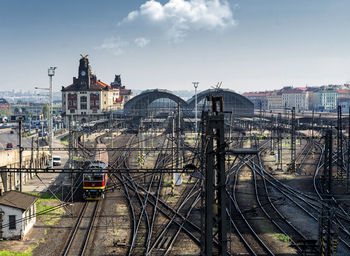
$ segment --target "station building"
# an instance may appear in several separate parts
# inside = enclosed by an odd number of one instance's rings
[[[78,78],[73,77],[73,82],[72,84],[62,88],[62,114],[65,125],[68,126],[69,121],[76,121],[82,124],[100,119],[107,118],[110,112],[114,110],[122,109],[124,105],[132,96],[131,90],[127,90],[123,85],[122,87],[120,76],[116,76],[114,82],[110,85],[99,80],[95,74],[93,74],[87,56],[82,56],[79,63],[78,74]]]

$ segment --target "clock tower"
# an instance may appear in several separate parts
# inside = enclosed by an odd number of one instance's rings
[[[89,66],[89,62],[87,56],[89,55],[82,56],[84,55],[80,55],[83,57],[80,60],[79,68],[78,81],[78,86],[82,89],[89,89],[90,87],[90,77]]]

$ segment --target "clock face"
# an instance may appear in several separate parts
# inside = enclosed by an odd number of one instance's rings
[[[81,76],[85,76],[86,72],[85,71],[81,71],[80,75],[81,73]]]

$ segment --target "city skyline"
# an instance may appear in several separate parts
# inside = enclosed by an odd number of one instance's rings
[[[205,90],[222,80],[222,87],[231,89],[238,92],[278,89],[288,85],[299,86],[318,86],[328,84],[342,84],[350,82],[350,73],[347,68],[350,63],[350,57],[347,44],[349,37],[348,28],[350,24],[347,14],[350,4],[346,1],[285,1],[281,2],[269,1],[210,1],[199,0],[141,1],[126,1],[121,4],[116,1],[107,1],[97,4],[93,1],[26,2],[24,1],[2,1],[0,30],[3,38],[0,42],[3,60],[0,65],[2,90],[13,89],[33,90],[35,86],[42,87],[48,86],[47,69],[51,66],[58,66],[54,80],[54,91],[72,83],[72,77],[78,75],[78,62],[81,54],[88,54],[92,69],[101,80],[107,83],[113,82],[114,74],[121,74],[123,84],[132,89],[162,88],[172,90],[193,90],[192,81],[200,81],[198,89]]]

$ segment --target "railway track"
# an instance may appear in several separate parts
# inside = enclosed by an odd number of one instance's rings
[[[239,235],[240,238],[248,252],[253,255],[275,255],[264,240],[260,236],[254,229],[252,225],[249,222],[244,212],[241,208],[240,201],[237,196],[239,184],[240,186],[239,176],[241,172],[245,166],[245,164],[241,164],[238,168],[234,175],[234,179],[231,185],[232,185],[231,191],[228,191],[229,198],[230,202],[233,206],[229,215],[231,223],[232,225],[234,222],[234,228]],[[248,195],[252,193],[247,192],[241,192]]]
[[[305,213],[305,218],[310,218],[310,222],[315,222],[318,226],[319,217],[321,213],[321,205],[318,198],[313,195],[308,194],[291,187],[284,184],[278,180],[265,170],[261,163],[260,159],[260,164],[256,166],[259,171],[260,175],[265,175],[269,178],[265,180],[274,188],[274,189],[278,191],[298,209]],[[340,229],[343,234],[339,240],[344,249],[349,251],[349,232],[345,229],[340,220],[336,218],[335,221],[340,225]],[[322,166],[321,162],[323,149],[318,143],[317,145],[321,147],[321,153],[319,158],[317,162],[316,170],[320,169]],[[314,179],[314,185],[315,183],[315,177]]]
[[[97,216],[97,212],[99,208],[100,201],[85,202],[82,208],[78,217],[75,225],[70,235],[67,243],[64,249],[62,254],[63,256],[74,255],[79,255],[81,256],[85,254],[89,240],[90,236],[91,236],[94,223]]]
[[[118,182],[114,181],[114,186],[122,187],[125,195],[129,204],[132,227],[128,248],[126,255],[155,255],[168,255],[171,251],[181,233],[184,233],[199,246],[200,227],[189,220],[190,215],[195,205],[199,202],[200,192],[198,188],[199,181],[196,182],[186,190],[186,195],[181,198],[176,207],[170,205],[161,199],[162,191],[161,193],[163,174],[151,174],[146,176],[146,184],[142,184],[140,176],[123,173],[116,174],[113,179],[118,179]],[[170,163],[172,156],[167,152],[160,152],[155,163],[154,167],[160,169]],[[118,168],[118,166],[128,167],[128,159],[133,152],[126,150],[118,157],[112,168]],[[160,225],[157,219],[160,215],[169,220],[164,225]],[[164,147],[170,142],[163,134],[165,142],[159,143]],[[144,225],[146,218],[148,218],[147,225],[140,229],[140,226]]]
[[[233,192],[229,191],[231,203],[236,207],[236,214],[229,213],[233,211],[227,211],[231,220],[231,224],[234,228],[243,243],[248,253],[252,255],[257,255],[264,254],[273,255],[274,253],[267,247],[268,241],[264,242],[254,230],[245,217],[243,211],[239,208],[239,204],[235,195],[235,190],[237,186],[238,173],[245,165],[249,167],[252,173],[254,188],[254,192],[258,205],[258,207],[274,226],[283,234],[291,239],[290,241],[299,252],[300,254],[301,250],[298,246],[297,240],[306,239],[306,238],[297,227],[290,222],[277,208],[274,204],[275,198],[272,199],[268,191],[268,183],[264,174],[261,170],[257,168],[261,163],[260,155],[259,153],[258,164],[252,157],[248,158],[243,158],[241,162],[236,166],[237,170],[230,173],[235,175],[233,182]],[[241,219],[249,230],[250,237],[246,234],[249,232],[243,232],[240,230],[245,230],[236,219]],[[305,156],[310,150],[309,146],[306,145],[298,158],[302,155]],[[304,161],[305,157],[303,157],[301,162]],[[264,150],[264,146],[262,146],[262,151]],[[260,184],[258,186],[258,179]],[[281,198],[277,198],[279,201]],[[233,221],[234,218],[237,221]],[[253,236],[256,239],[252,239]]]

